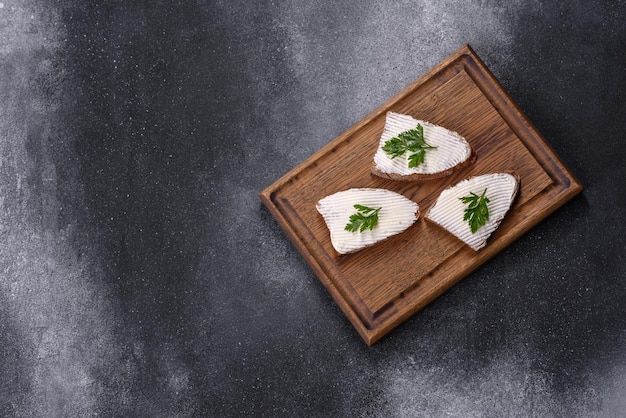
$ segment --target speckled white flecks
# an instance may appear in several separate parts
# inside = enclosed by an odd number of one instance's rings
[[[419,353],[393,368],[389,367],[380,379],[384,394],[379,403],[384,407],[377,411],[377,416],[389,416],[405,418],[421,416],[470,417],[499,416],[515,417],[538,416],[571,416],[575,417],[594,416],[598,406],[590,393],[580,396],[556,393],[553,389],[552,374],[533,368],[533,361],[523,350],[519,352],[514,349],[495,353],[491,359],[481,367],[465,366],[457,360],[458,349],[452,348],[449,353],[450,359],[447,365],[434,365],[426,359],[420,358]],[[467,368],[473,370],[469,374]]]
[[[278,131],[271,133],[278,152],[290,151],[285,157],[299,162],[368,114],[464,44],[469,43],[481,53],[480,46],[490,45],[489,53],[499,58],[491,65],[492,70],[505,69],[511,65],[514,34],[509,23],[520,8],[541,8],[541,1],[528,2],[514,1],[503,7],[487,2],[430,1],[418,2],[405,0],[396,2],[360,2],[357,8],[350,2],[334,4],[331,8],[317,3],[298,4],[294,3],[280,4],[276,3],[265,9],[274,20],[273,28],[285,41],[267,58],[276,63],[259,72],[259,62],[251,60],[246,71],[254,81],[258,79],[260,74],[275,73],[279,68],[282,82],[293,83],[296,95],[281,95],[271,101],[263,100],[258,112],[267,112],[275,118],[297,117],[299,121],[299,132],[283,132],[291,125],[277,124]],[[278,88],[263,77],[254,84],[271,96]],[[242,42],[248,41],[244,32]]]
[[[87,250],[79,255],[73,245],[74,225],[60,226],[58,220],[61,204],[56,193],[58,186],[57,169],[50,157],[56,136],[54,122],[57,118],[59,92],[53,81],[62,77],[62,68],[53,68],[51,62],[64,36],[55,9],[38,8],[34,2],[13,2],[3,7],[0,18],[0,73],[0,187],[0,297],[3,307],[2,325],[10,323],[17,331],[10,340],[3,340],[4,349],[19,353],[20,363],[3,364],[4,375],[0,391],[3,411],[18,416],[93,416],[97,411],[100,397],[105,391],[97,375],[98,371],[109,366],[115,353],[114,312],[109,302],[107,290],[97,282],[103,272]],[[40,82],[48,83],[48,94],[41,90]],[[13,391],[19,385],[28,392]]]

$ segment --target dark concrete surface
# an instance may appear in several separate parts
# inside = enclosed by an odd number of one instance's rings
[[[626,163],[626,29],[626,1],[345,1],[145,1],[3,0],[0,4],[0,416],[32,417],[135,416],[158,417],[232,416],[493,417],[626,417]],[[259,192],[465,43],[469,42],[585,187],[585,191],[471,276],[371,348],[367,348],[258,199]]]

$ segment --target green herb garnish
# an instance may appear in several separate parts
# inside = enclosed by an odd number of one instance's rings
[[[469,204],[467,208],[464,211],[464,215],[463,220],[468,222],[473,235],[478,229],[484,225],[489,218],[489,212],[487,204],[491,201],[485,196],[487,189],[486,187],[480,197],[472,191],[470,195],[459,198],[464,204]]]
[[[424,162],[424,159],[427,149],[436,149],[437,147],[427,144],[424,139],[422,126],[419,123],[416,128],[403,132],[385,142],[382,148],[385,153],[389,154],[392,159],[402,155],[407,151],[412,153],[408,158],[408,167],[413,168],[417,167]]]
[[[352,232],[362,232],[368,229],[372,230],[376,225],[378,221],[378,213],[381,208],[372,208],[358,204],[354,204],[354,208],[357,209],[357,213],[350,216],[349,221],[351,222],[346,225],[345,230]]]

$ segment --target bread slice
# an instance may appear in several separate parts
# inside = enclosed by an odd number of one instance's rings
[[[455,185],[444,190],[440,195],[435,203],[429,210],[425,217],[429,221],[436,223],[460,239],[476,251],[486,246],[487,241],[493,232],[497,229],[510,208],[519,188],[519,178],[513,174],[505,173],[492,173],[469,178],[461,181]],[[481,196],[486,189],[485,196],[490,200],[487,204],[489,215],[485,224],[472,233],[469,222],[464,220],[464,214],[468,204],[462,202],[460,198],[474,193]]]
[[[465,138],[457,133],[440,126],[424,121],[415,119],[411,116],[392,112],[387,112],[386,121],[373,162],[372,173],[380,177],[396,180],[415,181],[424,181],[447,176],[459,169],[475,161],[475,153]],[[382,149],[385,143],[401,133],[414,129],[419,123],[422,127],[424,139],[427,144],[438,148],[426,150],[424,161],[416,167],[409,168],[409,156],[411,152],[393,158]]]
[[[384,240],[405,230],[419,218],[419,207],[416,203],[397,193],[385,189],[365,188],[353,188],[333,194],[323,198],[317,203],[316,208],[322,216],[330,232],[330,237],[332,245],[339,254],[346,254],[351,253]],[[357,231],[353,232],[346,230],[346,225],[350,223],[350,216],[357,213],[356,204],[372,208],[381,208],[378,212],[378,223],[371,229],[366,229],[361,232]]]

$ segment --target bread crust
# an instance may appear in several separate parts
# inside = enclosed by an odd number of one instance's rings
[[[474,149],[470,146],[471,153],[467,159],[456,165],[446,170],[439,172],[430,174],[418,173],[407,175],[403,175],[392,173],[381,172],[374,163],[371,170],[372,174],[382,178],[400,181],[404,181],[423,182],[446,177],[463,168],[474,163],[477,157]]]

